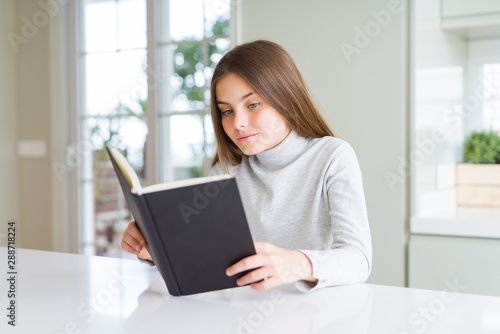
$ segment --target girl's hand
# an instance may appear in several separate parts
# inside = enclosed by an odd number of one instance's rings
[[[140,258],[152,261],[152,259],[148,251],[145,247],[146,243],[134,220],[132,220],[129,224],[124,233],[121,243],[121,247],[125,250],[131,253],[136,255]]]
[[[305,280],[313,282],[319,281],[312,276],[312,265],[308,257],[300,251],[283,249],[266,242],[255,242],[256,255],[247,257],[227,268],[226,273],[229,277],[238,273],[253,269],[253,270],[237,280],[238,286],[250,284],[251,288],[258,290],[266,290],[281,285],[292,283],[301,280]],[[261,282],[257,281],[264,280]]]

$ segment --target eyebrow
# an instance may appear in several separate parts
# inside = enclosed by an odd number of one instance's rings
[[[245,95],[240,98],[240,101],[242,101],[253,94],[254,94],[253,92],[249,92],[249,93]],[[221,101],[217,101],[217,104],[223,104],[230,105],[229,103]]]

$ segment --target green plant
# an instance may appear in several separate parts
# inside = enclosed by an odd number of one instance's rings
[[[466,139],[464,143],[464,159],[466,162],[486,164],[496,164],[500,163],[500,137],[493,131],[484,131],[480,132],[474,132],[469,136]]]

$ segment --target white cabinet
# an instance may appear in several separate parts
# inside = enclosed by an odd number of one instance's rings
[[[448,18],[462,16],[468,16],[485,15],[497,13],[498,15],[500,12],[500,1],[496,0],[441,0],[442,18]]]
[[[441,0],[441,25],[442,29],[452,32],[466,39],[495,38],[500,36],[500,1],[494,0]]]
[[[409,244],[409,287],[436,290],[443,290],[450,284],[459,284],[461,292],[467,293],[500,296],[500,239],[450,237],[423,235],[412,235]]]

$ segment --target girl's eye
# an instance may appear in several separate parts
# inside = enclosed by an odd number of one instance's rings
[[[222,115],[228,115],[232,113],[232,110],[224,110],[226,111],[222,111]]]
[[[253,103],[249,105],[249,108],[254,109],[260,104],[258,103]]]

